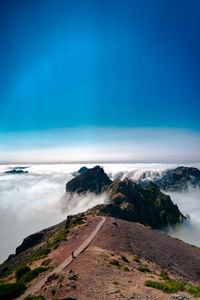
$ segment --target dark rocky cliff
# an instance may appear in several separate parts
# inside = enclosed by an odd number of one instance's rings
[[[118,218],[130,221],[139,222],[150,226],[156,228],[167,226],[182,222],[184,217],[168,195],[163,194],[156,185],[152,183],[146,187],[137,184],[126,178],[124,181],[117,180],[112,182],[106,174],[103,169],[97,166],[95,168],[89,169],[81,175],[73,179],[66,184],[66,191],[72,193],[79,193],[93,192],[98,194],[102,192],[106,192],[111,203],[99,206],[98,207],[99,212]]]
[[[126,178],[125,180],[121,181],[116,181],[111,184],[108,188],[108,194],[111,201],[109,205],[105,205],[99,210],[111,216],[120,218],[125,220],[130,221],[138,222],[144,224],[149,225],[154,228],[171,225],[182,222],[184,217],[168,195],[163,194],[158,188],[145,188],[137,184]]]
[[[66,184],[66,192],[74,193],[72,192],[80,193],[93,192],[97,194],[102,192],[105,190],[106,186],[110,185],[112,182],[102,168],[98,166],[94,166],[96,167],[89,169],[82,174],[74,178]]]
[[[160,188],[164,190],[175,191],[180,191],[188,189],[188,186],[196,187],[200,187],[200,170],[196,168],[190,167],[186,167],[180,166],[182,167],[178,167],[175,169],[169,170],[166,175],[162,178],[158,184]]]

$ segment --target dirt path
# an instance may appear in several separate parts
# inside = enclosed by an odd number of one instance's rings
[[[34,295],[45,283],[48,277],[53,274],[56,273],[62,273],[65,268],[69,266],[69,265],[72,261],[73,260],[71,254],[69,257],[64,260],[61,264],[52,271],[44,276],[46,277],[41,278],[32,286],[25,291],[25,293],[18,298],[16,299],[21,300],[30,295]],[[78,249],[74,252],[75,257],[76,257],[85,249],[86,249],[91,242],[94,238],[103,225],[106,220],[105,216],[104,218],[103,216],[101,221],[89,236],[85,241],[84,243],[80,245]]]

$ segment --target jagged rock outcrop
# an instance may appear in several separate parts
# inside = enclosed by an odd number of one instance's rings
[[[129,221],[139,222],[150,226],[156,228],[170,225],[182,222],[184,217],[181,213],[176,205],[171,200],[170,196],[164,194],[159,190],[158,186],[151,182],[145,188],[137,184],[126,178],[122,181],[116,179],[113,183],[105,173],[103,169],[98,166],[89,169],[83,174],[71,180],[66,186],[66,191],[72,193],[80,193],[93,192],[97,194],[102,192],[106,192],[111,203],[98,206],[94,210],[98,209],[98,212]]]
[[[45,232],[41,231],[37,233],[35,233],[29,236],[24,239],[21,245],[16,248],[16,255],[17,255],[22,252],[32,247],[41,241],[44,235],[44,233]]]
[[[140,185],[146,188],[159,189],[159,186],[155,183],[152,181],[145,181],[141,183],[140,184]]]
[[[94,166],[96,167],[87,170],[87,171],[80,175],[74,178],[66,184],[66,192],[74,193],[74,192],[78,193],[82,193],[91,192],[98,194],[104,191],[105,191],[106,187],[112,183],[112,182],[104,171],[100,166]]]
[[[154,228],[159,227],[171,225],[182,222],[184,217],[168,195],[163,194],[159,189],[155,187],[151,188],[145,188],[137,184],[126,178],[125,180],[121,181],[118,180],[113,182],[108,188],[108,193],[111,203],[100,208],[100,211],[109,215],[115,217],[129,221],[139,222],[144,224],[149,225]]]
[[[161,189],[171,191],[178,191],[187,190],[189,186],[196,187],[200,187],[200,170],[196,168],[192,167],[185,167],[181,166],[174,169],[166,171],[168,172],[163,177],[158,184]]]

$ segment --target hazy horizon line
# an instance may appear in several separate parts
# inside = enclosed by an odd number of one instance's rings
[[[122,161],[124,160],[116,161],[109,161],[111,160],[107,161],[65,161],[61,162],[53,161],[45,162],[41,161],[35,162],[28,161],[30,162],[19,162],[15,161],[7,162],[1,162],[0,160],[0,165],[9,165],[13,164],[20,165],[25,165],[29,164],[34,165],[45,164],[43,165],[54,164],[130,164],[134,163],[141,164],[180,164],[196,164],[200,163],[200,161],[178,161],[174,160],[168,161],[162,160],[164,161],[147,161],[135,160],[127,161],[129,160]]]

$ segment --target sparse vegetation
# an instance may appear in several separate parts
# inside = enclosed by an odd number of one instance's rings
[[[61,241],[64,240],[66,240],[67,235],[67,231],[68,230],[64,229],[62,230],[58,233],[54,239],[54,240],[47,246],[51,248],[53,247]]]
[[[140,260],[139,256],[135,255],[133,259],[135,262],[140,263],[141,263]]]
[[[44,260],[41,264],[43,266],[48,266],[50,264],[51,260],[52,259],[48,259]]]
[[[127,267],[123,267],[123,271],[128,272],[129,270],[129,268]]]
[[[26,266],[19,268],[16,272],[15,277],[16,275],[16,280],[19,281],[22,276],[26,274],[26,273],[31,271],[30,267]]]
[[[0,299],[6,300],[10,300],[18,297],[22,294],[23,294],[26,289],[26,285],[21,281],[20,281],[16,283],[6,284],[1,284],[0,287]]]
[[[55,273],[54,273],[48,277],[46,281],[47,282],[52,282],[50,281],[55,280],[59,278],[59,275]]]
[[[45,247],[38,252],[33,256],[31,257],[29,261],[33,261],[42,259],[46,257],[52,250],[52,249],[56,249],[59,245],[60,241],[64,240],[66,239],[68,230],[67,229],[63,229],[58,232],[52,241],[47,243]]]
[[[83,221],[87,218],[86,217],[85,218],[83,213],[75,216],[74,215],[73,224],[74,225],[80,225],[86,223]]]
[[[115,281],[113,281],[112,284],[117,285],[119,285],[119,282]]]
[[[165,293],[172,293],[182,291],[184,291],[186,284],[186,282],[181,281],[177,281],[170,279],[164,282],[160,282],[154,281],[149,280],[145,281],[144,285],[148,287],[152,287],[163,291]]]
[[[2,271],[1,269],[0,276],[1,279],[6,277],[10,275],[12,273],[12,269],[11,269],[7,267],[5,267]]]
[[[170,278],[168,274],[164,269],[160,274],[159,276],[164,280],[169,280]]]
[[[46,257],[51,251],[51,249],[47,246],[41,250],[37,253],[31,258],[31,261],[38,260],[39,260]]]
[[[191,296],[192,294],[194,298],[200,298],[200,286],[190,286],[187,290],[189,294],[190,292]]]
[[[147,267],[137,267],[137,269],[138,271],[146,273],[146,272],[150,272],[150,269]]]
[[[28,272],[21,277],[21,280],[25,282],[29,282],[36,278],[39,274],[47,270],[48,269],[43,267],[40,267],[36,268]]]
[[[118,260],[114,259],[113,259],[108,262],[112,265],[116,265],[114,266],[120,267],[120,264]]]
[[[108,214],[104,212],[100,211],[98,211],[97,216],[107,216]]]
[[[121,255],[121,259],[125,262],[129,263],[129,260],[123,255]]]

